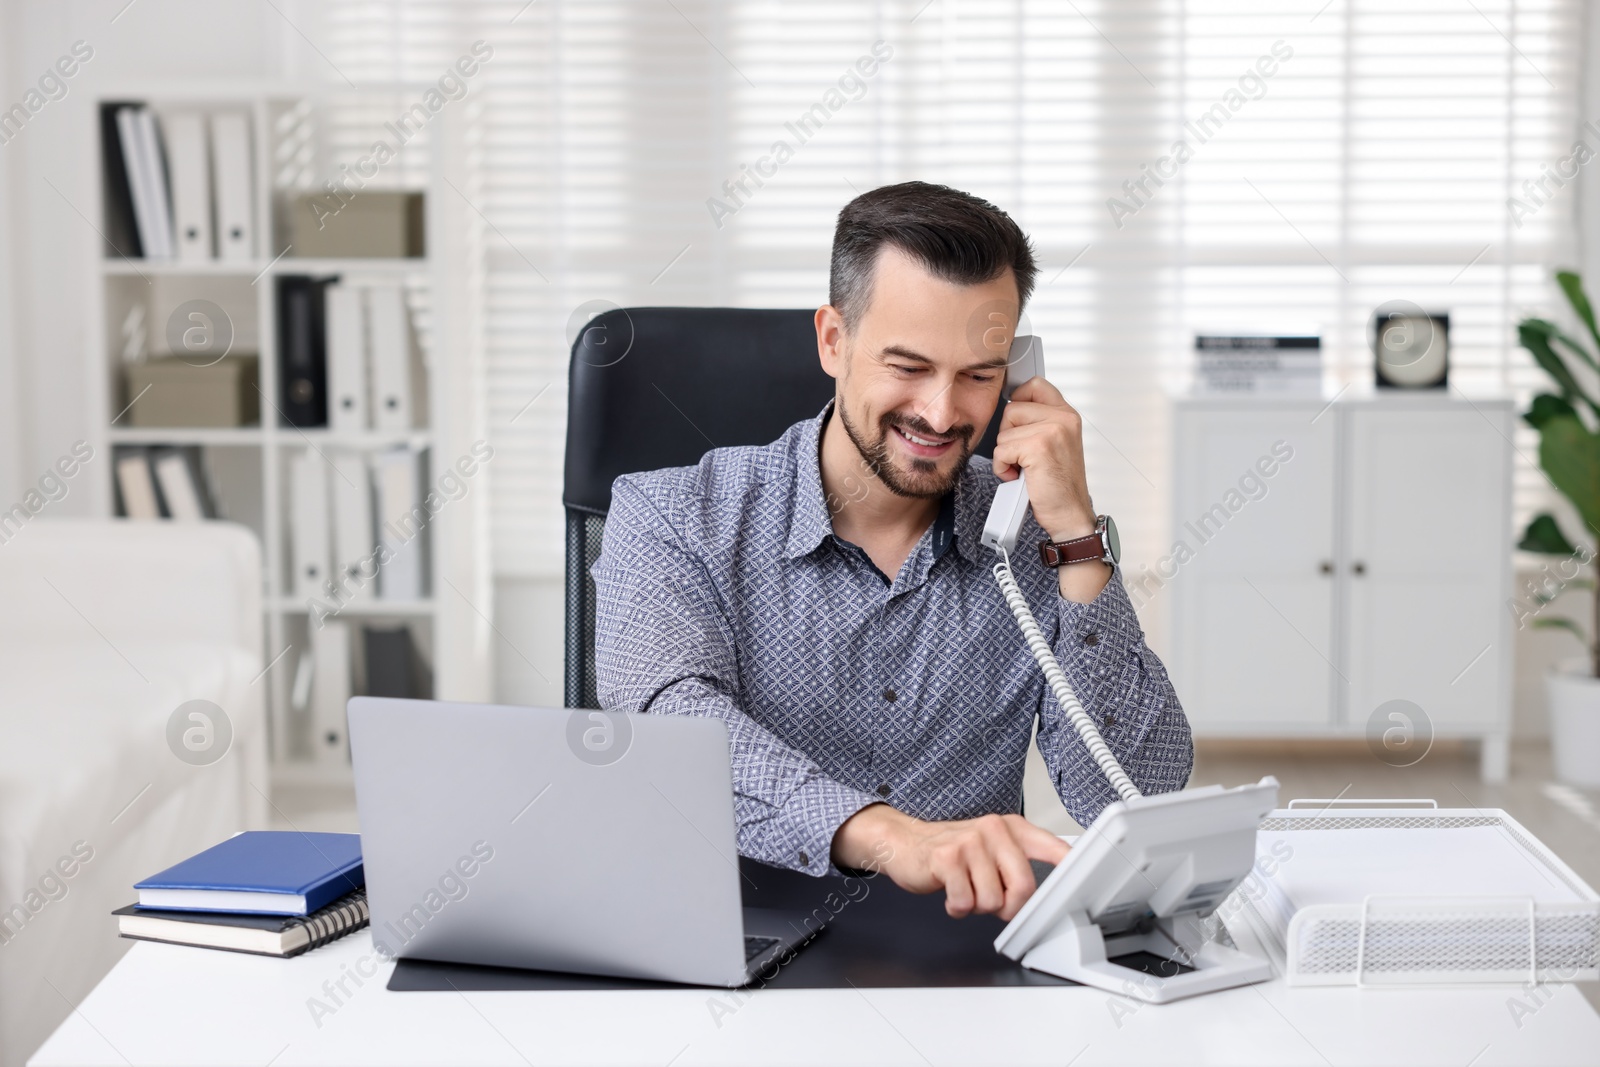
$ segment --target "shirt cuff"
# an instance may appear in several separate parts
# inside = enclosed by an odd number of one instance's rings
[[[790,833],[782,835],[790,846],[787,855],[778,857],[784,866],[818,877],[845,874],[830,861],[833,838],[842,824],[869,804],[884,802],[882,798],[819,774],[795,791],[784,805],[784,818],[790,825]]]

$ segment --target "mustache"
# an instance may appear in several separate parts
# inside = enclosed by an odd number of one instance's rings
[[[890,412],[880,418],[880,429],[886,434],[890,428],[897,428],[918,436],[938,440],[953,439],[969,443],[976,429],[971,423],[954,426],[942,433],[936,430],[919,416]]]

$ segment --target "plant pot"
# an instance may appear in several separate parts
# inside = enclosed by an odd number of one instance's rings
[[[1588,660],[1580,659],[1560,663],[1545,677],[1552,746],[1556,776],[1564,783],[1578,787],[1600,788],[1600,679],[1590,675]]]

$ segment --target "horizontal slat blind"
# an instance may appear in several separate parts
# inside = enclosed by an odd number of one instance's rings
[[[778,4],[761,0],[331,0],[314,11],[325,76],[336,84],[431,81],[479,38],[496,50],[471,91],[474,206],[481,212],[490,410],[496,460],[492,516],[496,572],[502,575],[556,575],[562,566],[560,499],[568,319],[585,302],[811,307],[823,301],[833,216],[857,191],[917,176],[985,195],[1012,212],[1033,236],[1043,265],[1029,320],[1047,342],[1050,375],[1087,416],[1087,456],[1097,505],[1118,515],[1133,566],[1153,561],[1166,546],[1170,438],[1165,395],[1183,384],[1195,329],[1307,323],[1322,330],[1331,388],[1371,377],[1365,322],[1376,305],[1398,297],[1452,312],[1452,380],[1465,389],[1531,390],[1540,376],[1514,344],[1517,318],[1553,306],[1549,269],[1572,261],[1572,188],[1561,189],[1517,222],[1507,200],[1571,154],[1582,9],[1576,0],[1339,0],[1293,4],[1236,0],[931,0]],[[1519,430],[1518,516],[1544,498],[1532,442]],[[737,202],[723,188],[783,141],[793,155]],[[868,77],[853,68],[875,45],[893,54]],[[738,208],[717,219],[707,200]],[[1157,186],[1149,169],[1177,171]]]

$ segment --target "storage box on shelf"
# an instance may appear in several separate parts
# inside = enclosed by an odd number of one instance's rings
[[[140,476],[137,460],[178,455],[188,462],[208,511],[248,525],[263,544],[264,658],[276,778],[337,780],[348,774],[342,748],[321,743],[334,717],[322,702],[366,685],[409,685],[417,695],[489,699],[489,586],[484,476],[430,508],[428,494],[461,456],[477,469],[484,461],[480,353],[465,322],[480,297],[472,272],[462,269],[464,240],[475,224],[459,197],[437,194],[466,154],[452,149],[463,135],[451,115],[435,115],[370,181],[325,184],[346,175],[417,91],[407,86],[312,95],[288,86],[129,86],[99,103],[135,105],[162,147],[153,171],[140,151],[139,126],[116,106],[92,108],[103,227],[94,235],[89,368],[92,445]],[[289,332],[317,326],[285,306],[286,279],[337,280],[337,287],[357,294],[360,317],[341,352],[341,385],[371,386],[372,409],[357,419],[295,405],[306,387],[284,372]],[[100,515],[128,514],[114,461],[96,465],[95,499]],[[321,527],[306,527],[292,472],[313,468],[321,474]],[[301,559],[317,556],[338,581],[309,588],[296,580]],[[296,254],[293,233],[313,233],[292,211],[317,211],[316,258]],[[150,193],[166,184],[172,247],[144,238],[162,232]],[[209,160],[210,205],[197,206],[195,152]],[[159,475],[151,473],[154,507],[163,514],[184,513],[166,504]],[[343,660],[338,670],[311,670],[310,652]],[[383,678],[369,683],[370,635]],[[399,362],[379,362],[395,343],[407,348]],[[426,254],[387,258],[367,255],[375,249]],[[211,233],[198,233],[196,218],[215,220]]]

